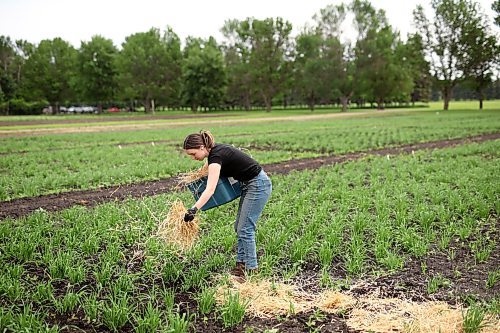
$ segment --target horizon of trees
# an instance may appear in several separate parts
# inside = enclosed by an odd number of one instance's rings
[[[368,0],[354,0],[349,3],[327,6],[313,16],[314,24],[301,30],[295,38],[291,36],[292,24],[282,18],[227,20],[221,30],[225,39],[219,44],[213,37],[206,39],[188,37],[183,48],[179,38],[170,27],[165,31],[155,28],[128,36],[119,50],[110,39],[97,35],[77,49],[62,39],[43,40],[37,45],[21,40],[12,41],[8,36],[0,36],[0,114],[40,113],[44,106],[50,105],[56,114],[62,106],[78,104],[96,105],[101,112],[104,107],[119,104],[132,109],[141,104],[145,111],[154,113],[156,107],[189,108],[193,111],[203,110],[263,107],[270,112],[274,106],[307,105],[312,112],[316,106],[338,104],[345,113],[351,104],[372,105],[383,110],[387,105],[425,102],[438,97],[443,98],[443,107],[446,111],[453,97],[478,99],[480,109],[485,98],[500,98],[498,71],[500,49],[497,38],[477,2],[470,0],[432,0],[433,18],[427,18],[420,5],[414,11],[414,20],[418,32],[407,36],[406,42],[389,23],[383,10],[374,8]],[[353,24],[357,32],[357,39],[351,43],[342,41],[341,26],[348,16],[353,17]],[[499,25],[499,0],[495,0],[492,7],[497,14],[495,24]]]

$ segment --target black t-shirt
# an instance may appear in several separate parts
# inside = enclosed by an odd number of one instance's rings
[[[210,151],[208,157],[208,164],[216,163],[221,165],[221,170],[220,172],[221,176],[232,177],[237,180],[243,181],[247,181],[258,175],[262,169],[260,165],[251,157],[240,150],[230,145],[224,144],[216,144]]]

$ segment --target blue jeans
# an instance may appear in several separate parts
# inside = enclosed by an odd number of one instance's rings
[[[255,234],[257,221],[261,214],[265,205],[270,197],[272,190],[272,183],[266,173],[262,170],[258,175],[249,181],[241,182],[242,188],[242,192],[239,204],[238,212],[234,227],[237,234],[237,261],[245,263],[246,269],[254,269],[258,267],[257,260]]]

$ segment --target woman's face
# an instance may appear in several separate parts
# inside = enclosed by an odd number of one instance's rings
[[[207,151],[204,146],[199,147],[201,148],[193,149],[186,149],[185,152],[188,155],[193,159],[196,160],[201,161],[208,156]]]

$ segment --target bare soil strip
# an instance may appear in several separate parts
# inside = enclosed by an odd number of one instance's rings
[[[253,118],[219,119],[206,119],[202,118],[197,120],[173,122],[163,121],[153,122],[149,121],[145,122],[132,122],[120,124],[112,124],[85,126],[85,122],[82,126],[68,127],[44,128],[18,129],[0,129],[0,137],[13,137],[32,136],[52,134],[85,133],[120,131],[129,131],[153,129],[161,129],[182,126],[205,126],[221,124],[228,125],[244,123],[246,124],[250,123],[280,121],[296,121],[317,120],[335,118],[347,118],[369,116],[384,116],[390,114],[406,114],[419,111],[421,110],[407,110],[398,109],[394,110],[356,112],[336,113],[301,115],[259,117]],[[4,126],[0,124],[0,127]]]
[[[88,118],[70,119],[70,118],[55,120],[57,119],[37,120],[7,121],[0,122],[0,126],[20,126],[43,125],[71,124],[80,123],[88,123],[111,122],[136,121],[144,121],[168,119],[204,118],[208,118],[227,117],[238,116],[238,114],[195,114],[189,115],[177,115],[137,116],[104,116],[100,118]]]
[[[39,209],[52,212],[59,211],[77,205],[92,207],[104,202],[125,200],[127,198],[139,198],[171,192],[175,191],[178,181],[177,176],[155,181],[147,181],[133,184],[113,186],[94,190],[88,190],[74,191],[57,194],[44,195],[36,197],[20,198],[0,203],[0,219],[10,218],[18,218],[29,214]],[[500,139],[500,133],[492,133],[464,138],[417,143],[395,147],[356,152],[341,155],[316,158],[306,158],[264,165],[264,169],[270,174],[287,174],[293,170],[298,171],[309,169],[316,169],[321,167],[356,160],[371,155],[381,156],[402,154],[420,150],[444,148],[469,143]]]

